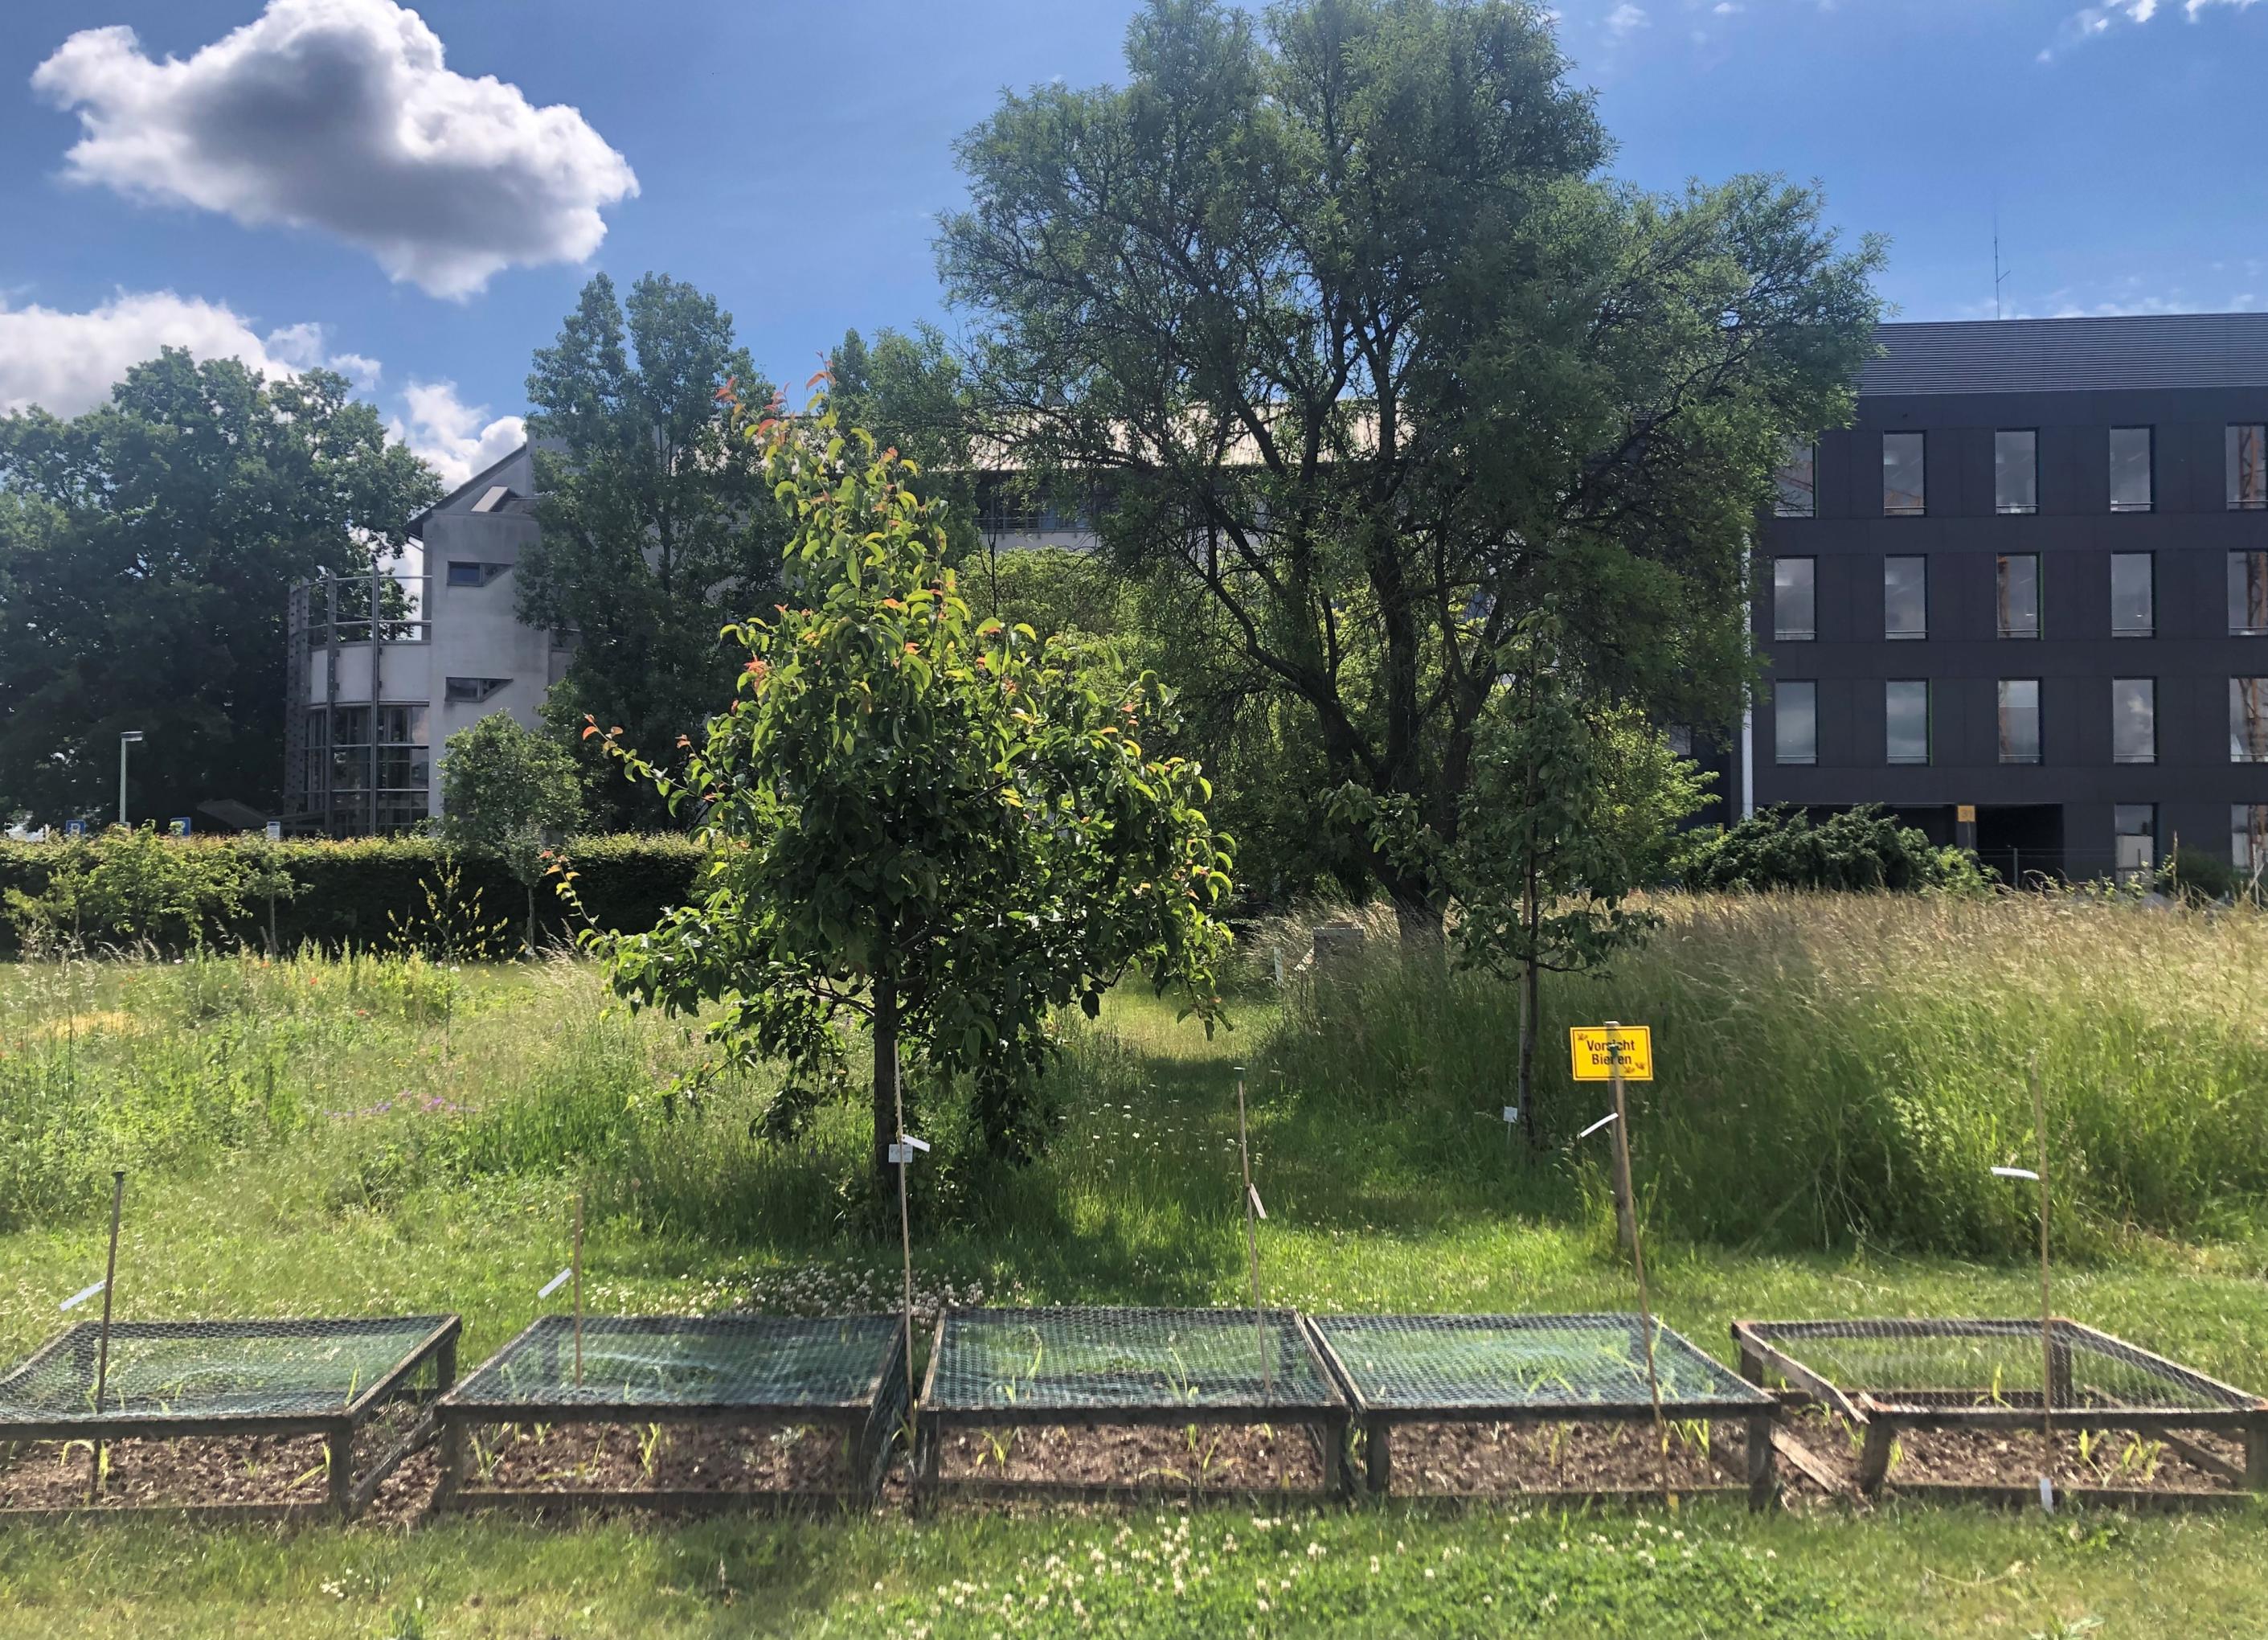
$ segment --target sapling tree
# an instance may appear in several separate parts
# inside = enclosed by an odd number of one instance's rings
[[[822,397],[806,417],[764,417],[752,430],[793,532],[785,552],[786,603],[726,631],[747,653],[733,689],[674,772],[604,735],[604,744],[694,825],[711,856],[696,898],[639,935],[585,935],[632,1003],[687,1015],[722,1005],[708,1030],[714,1067],[779,1060],[789,1070],[771,1124],[791,1131],[843,1065],[851,1032],[863,1024],[873,1040],[873,1169],[880,1187],[902,1114],[901,1059],[910,1056],[932,1077],[967,1076],[988,1149],[1012,1161],[1030,1154],[1041,1135],[1033,1082],[1051,1052],[1051,1011],[1076,1001],[1092,1016],[1109,986],[1138,966],[1160,992],[1176,986],[1209,1031],[1220,1009],[1211,975],[1229,941],[1216,912],[1229,886],[1229,856],[1201,812],[1210,789],[1195,764],[1145,751],[1144,739],[1167,727],[1172,697],[1152,675],[1127,676],[1106,653],[971,613],[946,561],[944,536],[910,485],[915,466],[861,432],[843,432]]]
[[[571,755],[561,745],[523,727],[506,713],[497,712],[446,739],[442,764],[443,809],[439,835],[453,848],[500,861],[527,894],[524,949],[533,954],[536,935],[534,886],[546,872],[547,835],[564,834],[582,819],[578,772]]]
[[[1453,874],[1462,908],[1455,941],[1462,963],[1500,974],[1516,971],[1521,1001],[1515,1098],[1531,1141],[1536,1135],[1534,1066],[1539,1032],[1542,972],[1594,971],[1643,939],[1660,920],[1624,902],[1660,862],[1673,825],[1701,806],[1706,777],[1670,752],[1660,733],[1632,709],[1616,705],[1578,674],[1556,609],[1548,607],[1523,620],[1499,655],[1503,680],[1477,736],[1474,780],[1466,795]]]

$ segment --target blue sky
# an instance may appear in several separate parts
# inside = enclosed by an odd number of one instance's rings
[[[549,340],[588,271],[666,271],[717,292],[765,371],[799,384],[843,329],[943,320],[930,247],[934,215],[961,196],[950,145],[1010,85],[1112,79],[1130,0],[437,0],[412,10],[388,0],[13,0],[0,41],[0,403],[83,409],[128,362],[171,340],[281,370],[320,360],[348,371],[408,441],[458,476],[512,440],[530,351]],[[2268,0],[1559,0],[1561,40],[1620,144],[1615,172],[1650,188],[1759,169],[1823,182],[1837,224],[1891,239],[1883,294],[1908,318],[1991,317],[1996,205],[2012,314],[2268,307],[2268,156],[2258,115],[2268,55]]]

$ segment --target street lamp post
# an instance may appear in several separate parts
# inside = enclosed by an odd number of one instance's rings
[[[120,737],[120,758],[118,824],[122,827],[128,824],[128,746],[144,741],[144,731],[122,731]]]

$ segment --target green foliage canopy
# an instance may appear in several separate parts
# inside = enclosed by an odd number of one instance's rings
[[[727,687],[733,664],[718,633],[732,617],[770,602],[777,587],[782,520],[768,499],[758,455],[732,433],[729,402],[735,394],[761,403],[771,393],[735,338],[732,317],[708,295],[665,276],[644,275],[622,300],[606,274],[592,277],[551,347],[537,351],[527,382],[541,537],[520,555],[516,575],[519,616],[529,624],[577,635],[569,670],[546,702],[545,719],[565,742],[590,715],[624,728],[633,744],[665,747],[692,728]],[[594,776],[590,794],[601,824],[618,828],[659,823],[659,806],[633,787]]]
[[[785,1059],[792,1069],[777,1121],[790,1126],[845,1054],[844,1019],[866,1020],[874,1038],[874,1168],[880,1183],[895,1125],[900,1043],[934,1076],[968,1075],[988,1146],[1008,1158],[1028,1154],[1042,1136],[1032,1079],[1050,1053],[1049,1010],[1075,1001],[1094,1014],[1105,990],[1138,964],[1160,989],[1177,985],[1209,1028],[1219,1010],[1211,974],[1229,940],[1212,912],[1228,889],[1229,858],[1200,810],[1209,788],[1193,763],[1146,754],[1140,739],[1170,713],[1170,695],[1153,676],[1129,676],[1083,646],[971,614],[905,461],[861,432],[843,435],[823,400],[814,418],[759,423],[763,461],[795,529],[787,550],[788,599],[770,619],[729,629],[746,655],[728,707],[714,715],[677,778],[607,735],[604,742],[676,810],[690,811],[711,860],[695,898],[645,935],[591,938],[632,1001],[688,1014],[723,1002],[710,1035],[732,1061]]]
[[[977,397],[1030,469],[1106,489],[1101,529],[1119,559],[1175,588],[1183,644],[1308,715],[1329,785],[1407,798],[1444,852],[1454,845],[1499,651],[1524,617],[1556,596],[1584,676],[1661,721],[1728,720],[1748,672],[1743,542],[1789,438],[1845,421],[1878,307],[1868,284],[1879,249],[1839,250],[1815,192],[1753,175],[1664,197],[1616,185],[1599,174],[1610,150],[1588,94],[1571,85],[1543,12],[1504,0],[1299,0],[1256,18],[1211,0],[1152,0],[1129,27],[1124,85],[1012,93],[960,146],[973,203],[946,222],[939,257],[952,297],[978,318]],[[1438,929],[1446,885],[1373,850],[1366,861],[1412,926]]]
[[[171,349],[129,371],[108,403],[67,421],[36,410],[0,418],[0,816],[23,810],[48,821],[113,810],[121,730],[145,731],[131,758],[131,811],[166,816],[218,797],[268,807],[281,800],[289,587],[320,571],[356,572],[401,549],[409,521],[440,492],[431,469],[387,436],[373,408],[350,399],[345,379],[320,370],[266,382],[235,359],[197,360]]]
[[[573,756],[560,743],[526,728],[501,710],[447,737],[442,763],[443,809],[439,834],[451,846],[499,860],[527,891],[526,948],[534,948],[536,930],[534,887],[544,872],[542,859],[548,832],[556,840],[579,824],[582,815],[578,772]]]

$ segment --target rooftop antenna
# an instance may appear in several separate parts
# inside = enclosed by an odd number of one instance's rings
[[[2011,274],[2002,270],[2000,261],[2000,248],[1996,197],[1993,207],[1992,225],[1993,284],[1996,321],[2003,318],[2002,287]]]

